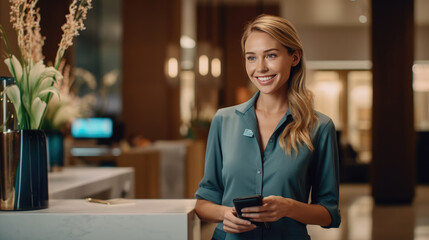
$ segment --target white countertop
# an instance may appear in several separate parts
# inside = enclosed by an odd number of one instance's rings
[[[59,172],[50,172],[48,175],[48,179],[49,199],[76,199],[90,197],[104,192],[105,198],[112,198],[123,197],[124,195],[129,198],[134,198],[134,169],[130,167],[66,167]]]
[[[196,200],[192,199],[156,200],[127,199],[128,203],[116,205],[107,205],[95,203],[90,203],[82,199],[80,200],[49,200],[49,208],[35,211],[6,211],[0,212],[0,239],[33,239],[37,240],[62,239],[77,239],[81,240],[98,239],[104,240],[115,239],[148,239],[152,240],[181,239],[200,239],[200,221],[194,212],[194,208]]]

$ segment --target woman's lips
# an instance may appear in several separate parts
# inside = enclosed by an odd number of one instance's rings
[[[262,85],[266,85],[271,83],[277,75],[275,74],[276,75],[262,76],[255,77],[260,84]]]

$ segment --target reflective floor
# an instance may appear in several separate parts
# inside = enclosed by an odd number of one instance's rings
[[[375,206],[371,197],[369,185],[355,184],[342,184],[340,187],[340,206],[342,221],[340,228],[336,229],[324,229],[318,226],[308,226],[309,233],[313,240],[429,240],[429,185],[419,185],[416,189],[416,195],[412,205],[387,206]]]

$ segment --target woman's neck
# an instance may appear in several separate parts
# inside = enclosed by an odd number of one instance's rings
[[[281,113],[286,113],[286,112],[288,108],[288,104],[286,92],[283,93],[285,94],[266,94],[260,93],[260,94],[257,101],[255,106],[256,110],[262,111],[266,113],[274,113],[272,114]]]

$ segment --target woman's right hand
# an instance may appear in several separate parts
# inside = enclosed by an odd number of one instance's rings
[[[224,231],[230,233],[238,233],[250,231],[256,228],[256,225],[252,224],[250,221],[238,218],[237,215],[236,211],[234,207],[225,210],[224,214],[224,218],[223,222],[224,226]]]

